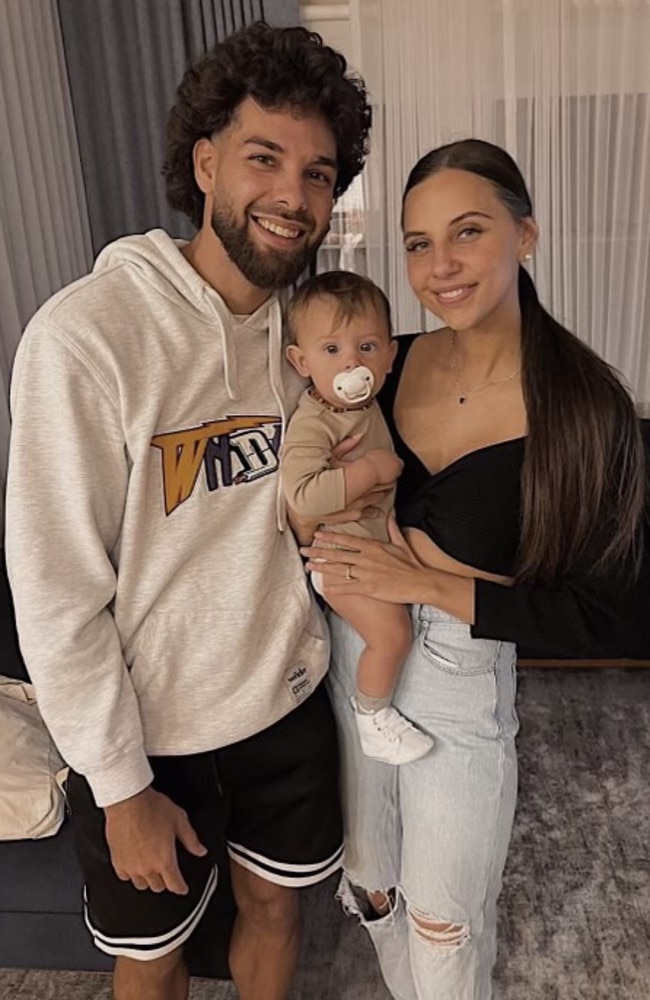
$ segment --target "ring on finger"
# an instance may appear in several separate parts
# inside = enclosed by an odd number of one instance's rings
[[[346,568],[346,581],[349,582],[353,581],[354,578],[353,578],[351,570],[351,565],[347,563]]]

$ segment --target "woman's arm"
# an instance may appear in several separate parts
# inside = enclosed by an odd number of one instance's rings
[[[324,596],[342,594],[360,594],[391,603],[414,603],[431,604],[470,624],[474,622],[474,578],[450,573],[426,566],[417,559],[397,527],[392,516],[388,521],[390,543],[318,531],[312,546],[301,549],[302,554],[309,558],[308,568],[323,574]]]
[[[583,567],[555,582],[527,581],[510,584],[460,576],[424,566],[413,554],[393,521],[389,519],[390,543],[346,537],[346,550],[324,550],[316,546],[341,543],[341,537],[318,532],[312,548],[301,550],[311,559],[309,566],[323,573],[325,595],[341,593],[363,594],[390,602],[431,604],[470,624],[473,637],[510,641],[550,655],[586,658],[624,656],[627,610],[635,579],[632,561],[605,572],[594,572],[595,559],[586,559]]]
[[[475,591],[475,617],[471,633],[477,638],[493,638],[508,639],[537,652],[543,652],[548,656],[591,658],[624,657],[627,628],[628,607],[635,583],[635,574],[632,564],[596,573],[592,564],[581,572],[576,571],[553,583],[527,579],[505,589],[486,580],[477,580]]]

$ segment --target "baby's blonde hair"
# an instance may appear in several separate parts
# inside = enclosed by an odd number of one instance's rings
[[[384,292],[368,278],[349,271],[336,270],[322,273],[309,278],[299,286],[289,303],[287,311],[287,323],[291,339],[297,341],[295,323],[297,315],[316,299],[329,297],[335,300],[337,307],[335,322],[341,322],[359,314],[370,305],[385,319],[389,337],[393,337],[390,305]]]

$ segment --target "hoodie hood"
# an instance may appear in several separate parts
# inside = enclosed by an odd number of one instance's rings
[[[139,270],[143,279],[151,284],[158,294],[169,299],[174,306],[194,313],[210,324],[216,324],[221,341],[224,359],[225,385],[229,398],[236,400],[239,395],[236,352],[230,348],[228,332],[243,328],[269,333],[269,354],[271,381],[284,419],[284,405],[280,367],[282,352],[282,318],[280,306],[276,296],[272,295],[253,313],[247,316],[234,316],[219,293],[201,277],[180,251],[187,241],[171,238],[165,231],[157,229],[144,234],[125,237],[106,246],[98,255],[94,268],[95,272],[127,263]]]

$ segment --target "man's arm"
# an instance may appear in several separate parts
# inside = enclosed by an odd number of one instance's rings
[[[151,788],[152,773],[145,751],[138,703],[111,608],[118,586],[114,561],[124,510],[129,472],[119,407],[109,387],[84,356],[53,330],[35,323],[24,337],[17,354],[12,385],[13,424],[8,475],[6,549],[21,650],[36,690],[41,713],[65,761],[88,779],[97,804],[106,808],[109,846],[118,875],[139,884],[186,892],[176,861],[175,842],[178,837],[192,853],[205,853],[183,811]]]
[[[17,353],[12,384],[13,425],[8,470],[6,552],[22,654],[36,688],[41,712],[66,762],[89,779],[99,805],[129,797],[148,785],[152,776],[145,753],[138,706],[110,607],[116,593],[116,572],[111,556],[118,543],[128,480],[128,467],[119,412],[107,386],[52,328],[44,329],[36,322],[28,330]]]

